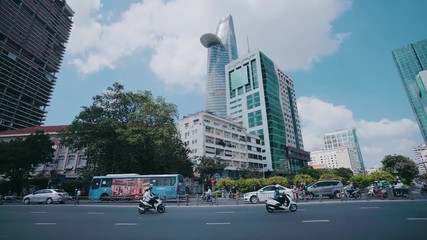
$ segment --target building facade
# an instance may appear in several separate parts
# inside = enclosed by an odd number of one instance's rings
[[[189,156],[196,164],[200,163],[195,160],[198,157],[204,156],[213,158],[218,157],[226,166],[225,170],[230,174],[234,171],[238,171],[246,169],[253,169],[262,171],[266,161],[265,158],[261,139],[257,136],[249,134],[243,126],[232,121],[207,112],[203,111],[185,117],[177,122],[177,128],[181,135],[182,140],[191,151]]]
[[[72,17],[74,13],[69,7],[64,0],[40,0],[36,1],[24,0],[16,0],[14,1],[0,1],[0,131],[25,128],[41,125],[45,119],[46,111],[57,79],[56,75],[59,71],[65,50],[65,45],[69,38],[72,25]]]
[[[427,143],[427,93],[426,89],[427,77],[425,70],[427,70],[427,39],[421,41],[409,44],[401,48],[392,51],[392,55],[399,73],[404,88],[420,129],[424,142]]]
[[[326,150],[330,150],[337,149],[344,146],[348,148],[350,159],[351,165],[351,169],[355,174],[364,173],[365,169],[364,163],[355,128],[347,129],[325,134],[323,137]]]
[[[61,176],[65,178],[76,178],[81,170],[86,167],[87,159],[84,150],[73,150],[60,143],[59,131],[67,129],[68,125],[61,125],[59,126],[40,126],[22,129],[4,131],[0,132],[0,141],[8,141],[19,138],[24,138],[38,131],[42,131],[50,137],[55,150],[52,162],[36,166],[32,175],[55,176]]]
[[[236,41],[232,16],[231,15],[220,20],[215,34],[209,33],[203,35],[200,39],[202,45],[208,49],[207,70],[207,76],[205,96],[205,111],[215,114],[221,117],[227,117],[226,104],[226,99],[225,66],[233,60],[238,58],[237,46]]]
[[[352,169],[351,163],[350,152],[347,146],[343,146],[334,149],[326,150],[318,150],[310,151],[310,156],[311,162],[308,164],[314,168],[327,168],[331,169],[340,168],[345,168]]]
[[[427,173],[427,147],[426,143],[421,145],[414,148],[415,156],[415,163],[418,167],[419,171],[420,174],[424,174]]]
[[[292,79],[276,66],[273,61],[260,51],[256,50],[232,62],[226,66],[227,111],[230,118],[234,121],[243,125],[252,134],[260,137],[264,144],[266,159],[267,169],[271,170],[289,172],[297,172],[301,167],[306,166],[309,160],[309,153],[304,150],[296,99],[294,87]]]

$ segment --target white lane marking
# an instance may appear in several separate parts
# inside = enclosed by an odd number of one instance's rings
[[[427,218],[407,218],[408,221],[427,221]]]
[[[214,212],[217,214],[229,214],[234,213],[234,211],[231,211],[227,212]]]
[[[301,222],[306,223],[311,223],[324,222],[328,222],[331,220],[304,220]]]
[[[378,209],[381,207],[359,207],[359,209]]]
[[[105,213],[103,212],[88,212],[87,214],[97,215],[101,215]]]
[[[232,223],[228,222],[219,222],[215,223],[206,223],[206,225],[229,225]]]
[[[116,226],[133,226],[137,225],[137,223],[115,223]]]
[[[56,225],[56,223],[35,223],[35,225]]]
[[[35,211],[34,212],[30,212],[30,214],[44,214],[48,212],[44,212],[40,211],[39,212]]]
[[[308,209],[298,209],[298,211],[306,211]]]

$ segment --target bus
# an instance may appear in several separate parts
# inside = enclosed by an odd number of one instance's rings
[[[129,174],[108,174],[105,176],[94,176],[91,182],[88,198],[91,200],[114,200],[125,199],[130,200],[137,199],[141,199],[145,191],[149,186],[153,187],[152,192],[162,198],[171,199],[176,199],[180,194],[184,194],[185,189],[183,176],[179,174],[142,175],[131,173]]]

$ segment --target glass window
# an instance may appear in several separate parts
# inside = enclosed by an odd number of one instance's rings
[[[112,183],[112,179],[102,179],[101,183],[101,187],[111,187]]]

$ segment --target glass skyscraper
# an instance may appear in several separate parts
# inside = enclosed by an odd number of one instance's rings
[[[226,104],[226,99],[225,66],[233,60],[238,58],[237,46],[236,41],[232,16],[230,14],[229,16],[220,20],[215,34],[209,33],[202,35],[200,39],[202,45],[208,48],[207,71],[206,91],[205,100],[205,111],[210,112],[218,116],[223,117],[227,117]]]
[[[323,136],[324,139],[325,149],[328,150],[338,149],[342,147],[347,147],[348,149],[351,167],[351,169],[355,174],[364,173],[365,169],[364,163],[361,151],[355,128],[350,129],[342,130],[331,133],[328,133]]]
[[[227,105],[228,113],[232,120],[241,124],[248,129],[248,132],[261,138],[264,144],[265,154],[266,158],[264,162],[266,169],[281,172],[298,172],[301,167],[306,166],[309,159],[309,153],[303,150],[303,142],[294,87],[293,80],[277,67],[272,60],[260,51],[255,51],[232,62],[226,66],[226,73]]]
[[[72,18],[74,13],[64,0],[40,0],[36,1],[8,0],[0,0],[0,130],[19,129],[42,125],[55,84],[65,50],[65,45],[69,38],[72,25]]]
[[[392,51],[393,58],[397,67],[406,93],[415,116],[423,138],[425,143],[427,143],[427,93],[426,89],[427,83],[427,39],[411,44]]]

